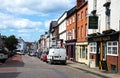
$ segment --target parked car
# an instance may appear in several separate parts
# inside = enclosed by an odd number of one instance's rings
[[[7,53],[4,49],[0,49],[0,62],[4,63],[8,58],[8,54]]]
[[[40,60],[41,58],[42,52],[38,52],[37,56]]]
[[[16,50],[16,53],[20,55],[24,55],[24,52],[19,51],[21,50]]]
[[[34,52],[29,52],[31,53],[28,55],[33,56],[36,54]]]
[[[51,64],[55,63],[59,63],[66,64],[67,57],[66,54],[66,49],[64,48],[53,48],[49,49],[49,51],[47,57],[47,62]]]
[[[41,60],[46,61],[47,61],[47,54],[46,53],[42,53],[41,58]]]

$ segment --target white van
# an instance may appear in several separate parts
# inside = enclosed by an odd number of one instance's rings
[[[66,49],[64,48],[52,48],[48,50],[50,51],[49,52],[47,56],[47,62],[51,64],[55,63],[59,63],[66,64],[67,57],[66,56]]]

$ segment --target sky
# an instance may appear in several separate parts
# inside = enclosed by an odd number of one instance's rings
[[[76,0],[0,0],[0,31],[1,35],[3,35],[7,36],[7,37],[11,35],[15,35],[17,39],[18,38],[21,37],[24,41],[28,42],[32,42],[37,41],[39,40],[40,36],[41,35],[45,33],[45,31],[48,31],[50,22],[53,21],[57,20],[65,11],[69,10],[76,5]]]

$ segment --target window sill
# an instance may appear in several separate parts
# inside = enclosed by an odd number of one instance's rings
[[[96,52],[89,52],[92,54],[96,54]]]
[[[107,56],[118,56],[118,54],[107,54]]]

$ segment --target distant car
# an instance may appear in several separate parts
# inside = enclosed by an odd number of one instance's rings
[[[8,54],[4,51],[6,50],[0,49],[0,62],[4,63],[8,58]]]
[[[30,56],[34,56],[34,53],[32,52],[31,51]]]
[[[41,58],[42,52],[38,52],[37,56],[40,60]]]
[[[41,60],[46,61],[47,61],[47,54],[46,53],[42,53],[41,58]]]
[[[16,50],[16,53],[22,55],[24,55],[24,53],[19,50]]]

